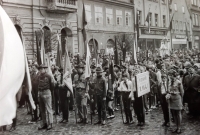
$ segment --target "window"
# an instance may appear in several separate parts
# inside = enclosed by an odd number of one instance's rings
[[[107,20],[106,18],[106,23],[109,25],[113,25],[113,9],[106,8],[106,16]]]
[[[186,22],[184,22],[183,25],[183,29],[185,32],[186,28]]]
[[[116,24],[119,25],[123,25],[122,16],[122,11],[120,10],[116,10]]]
[[[177,11],[177,4],[175,2],[174,7],[175,11]]]
[[[158,14],[155,14],[155,26],[158,26]]]
[[[88,24],[90,22],[92,17],[91,14],[91,5],[85,5],[86,16]]]
[[[98,24],[103,24],[103,16],[102,7],[95,7],[95,23]]]
[[[197,5],[197,0],[192,0],[194,1],[193,4],[196,5]]]
[[[178,21],[176,21],[176,23],[175,28],[177,32],[178,30]]]
[[[195,14],[195,22],[196,26],[200,25],[198,23],[198,16],[199,15]]]
[[[130,26],[131,24],[131,12],[125,12],[126,24],[126,26]]]
[[[182,8],[182,12],[185,13],[185,10],[183,5]]]
[[[175,22],[176,21],[172,20],[172,29],[175,29]]]
[[[165,0],[161,0],[161,3],[164,4],[165,4]]]
[[[180,30],[183,31],[183,23],[184,22],[180,21]]]
[[[152,26],[152,13],[149,13],[149,26]]]
[[[195,14],[192,14],[192,20],[194,26],[195,24]]]
[[[138,21],[140,25],[141,23],[141,18],[142,12],[141,11],[137,11],[138,15]]]
[[[167,16],[163,15],[163,27],[166,27],[166,17]]]

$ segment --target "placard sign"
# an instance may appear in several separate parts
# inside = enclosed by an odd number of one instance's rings
[[[143,72],[145,73],[141,73],[137,75],[136,76],[136,82],[137,96],[139,97],[144,95],[150,92],[150,85],[149,76],[149,72]]]

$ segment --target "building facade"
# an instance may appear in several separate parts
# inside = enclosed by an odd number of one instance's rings
[[[76,0],[22,0],[1,0],[1,4],[4,9],[11,19],[12,21],[19,33],[22,33],[23,38],[25,43],[27,54],[29,59],[34,59],[36,52],[36,36],[35,31],[40,30],[45,30],[49,31],[49,35],[50,41],[47,46],[51,46],[52,50],[52,51],[56,51],[58,42],[56,39],[57,32],[60,35],[61,39],[62,48],[66,48],[64,47],[67,46],[69,52],[73,54],[77,53],[78,51],[78,47],[77,24],[77,8],[78,8]]]
[[[187,0],[187,2],[192,18],[192,31],[193,35],[192,38],[193,44],[193,48],[200,49],[200,0]]]
[[[91,51],[91,53],[94,49],[94,45],[97,45],[96,46],[99,51],[104,50],[105,54],[110,48],[113,48],[115,43],[115,36],[119,35],[120,34],[126,33],[134,34],[134,7],[133,3],[129,0],[117,0],[113,1],[107,0],[84,0],[85,11],[86,11],[87,24],[85,28],[86,28],[87,36],[87,41]],[[81,23],[82,22],[83,2],[82,0],[79,0],[78,3],[78,19],[79,25],[78,23],[79,43],[79,48],[80,54],[83,54],[85,48],[83,42],[82,27],[83,27]]]
[[[170,16],[171,19],[173,15],[172,24],[171,36],[172,42],[172,49],[191,49],[192,47],[192,32],[191,28],[192,26],[192,22],[190,16],[190,15],[187,4],[185,0],[170,0],[169,2]]]
[[[161,44],[161,41],[166,38],[167,34],[167,30],[169,25],[169,16],[167,0],[134,0],[135,6],[135,10],[138,16],[139,24],[139,33],[136,34],[139,34],[138,49],[139,50],[143,51],[146,50],[151,50],[152,52],[160,48]],[[146,22],[147,16],[149,13],[149,24]],[[150,26],[150,30],[149,28]]]

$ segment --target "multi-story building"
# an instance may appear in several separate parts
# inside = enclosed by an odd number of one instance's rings
[[[133,3],[129,0],[84,0],[84,3],[86,12],[87,24],[86,28],[88,45],[89,45],[91,51],[93,51],[94,45],[94,44],[97,46],[98,50],[106,50],[111,48],[114,47],[115,40],[115,36],[127,33],[134,34],[134,7]],[[79,22],[78,26],[79,40],[79,46],[80,54],[84,54],[84,48],[82,30],[82,23],[81,25],[82,20],[83,4],[83,0],[79,0],[78,3],[78,12],[79,18],[78,22]]]
[[[166,38],[167,34],[167,30],[169,25],[169,16],[167,0],[134,0],[135,7],[135,11],[137,12],[139,23],[139,33],[136,33],[140,35],[139,36],[138,46],[139,50],[150,50],[154,51],[156,49],[160,48],[161,45],[161,41]],[[146,21],[147,16],[149,13],[149,25]],[[149,27],[150,25],[150,29],[149,31]]]
[[[171,34],[172,43],[171,45],[172,49],[185,49],[192,48],[192,33],[191,26],[192,20],[191,22],[190,14],[188,10],[187,4],[185,0],[170,0],[169,2],[170,16],[171,19],[173,15],[172,23],[172,27]]]
[[[78,8],[76,0],[1,0],[1,4],[4,9],[7,13],[13,22],[13,23],[20,34],[22,32],[24,39],[28,57],[32,59],[33,54],[37,53],[36,52],[36,44],[35,31],[42,29],[45,30],[49,31],[49,34],[50,42],[48,42],[47,46],[51,45],[52,51],[55,47],[56,50],[55,44],[57,44],[56,37],[55,39],[57,33],[62,36],[61,37],[63,50],[64,49],[66,44],[67,46],[69,51],[73,54],[77,53],[78,51],[77,20],[77,8]]]
[[[195,48],[200,49],[200,0],[187,0],[188,10],[189,8],[192,19],[192,32],[193,36],[192,34],[193,46]]]

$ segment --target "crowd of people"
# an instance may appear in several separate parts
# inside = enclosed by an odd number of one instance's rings
[[[84,59],[71,59],[72,68],[72,72],[71,76],[73,84],[73,92],[63,83],[63,68],[57,66],[52,63],[51,67],[54,78],[53,78],[48,74],[46,65],[37,65],[37,63],[32,63],[29,65],[32,85],[32,95],[36,106],[36,110],[32,110],[28,99],[28,95],[25,88],[22,84],[22,95],[19,101],[19,107],[24,107],[25,103],[27,103],[27,109],[33,119],[28,123],[34,123],[42,119],[42,126],[37,129],[40,130],[44,129],[49,130],[53,128],[53,115],[62,115],[62,120],[58,123],[67,123],[69,118],[69,110],[74,110],[77,122],[87,124],[90,120],[92,123],[92,115],[98,114],[98,120],[93,124],[100,124],[105,125],[107,119],[115,119],[115,112],[121,110],[122,120],[124,124],[133,124],[134,122],[133,116],[135,115],[138,121],[137,126],[145,126],[145,113],[148,114],[151,110],[161,106],[163,113],[164,122],[162,126],[169,127],[171,119],[175,123],[176,127],[172,132],[181,133],[182,111],[183,109],[190,117],[194,117],[200,115],[200,69],[199,71],[200,65],[198,62],[198,57],[189,51],[182,53],[175,51],[169,55],[161,56],[138,59],[138,62],[133,64],[132,60],[126,61],[119,64],[113,64],[113,60],[109,56],[105,56],[97,65],[95,60],[91,62],[91,76],[85,79],[85,63]],[[149,93],[139,97],[137,95],[135,76],[144,72],[149,72],[150,89]],[[16,118],[15,118],[11,127],[11,131],[16,129]],[[88,118],[88,112],[90,112],[91,118]],[[133,106],[133,112],[131,109]]]

